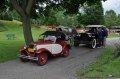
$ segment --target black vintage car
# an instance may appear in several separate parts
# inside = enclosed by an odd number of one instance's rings
[[[78,33],[74,38],[74,46],[76,47],[80,45],[78,44],[85,44],[89,46],[91,48],[96,48],[96,47],[98,43],[97,32],[97,28],[100,28],[104,26],[101,25],[91,25],[84,27],[88,30],[84,33]]]

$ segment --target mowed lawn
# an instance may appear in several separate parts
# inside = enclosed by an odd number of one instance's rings
[[[23,46],[24,46],[25,43],[24,40],[22,24],[20,22],[14,21],[1,21],[0,19],[0,25],[3,25],[0,27],[4,27],[1,29],[5,28],[5,30],[4,31],[0,31],[0,62],[2,62],[18,58],[18,56],[17,56],[19,53],[19,48]],[[39,35],[45,31],[46,30],[42,29],[32,26],[32,32],[34,40],[34,41],[38,40]],[[15,39],[9,40],[7,36],[9,34],[14,34],[15,35]]]

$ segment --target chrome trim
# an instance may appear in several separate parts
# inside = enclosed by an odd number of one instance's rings
[[[37,61],[38,59],[38,57],[32,57],[24,55],[20,55],[22,54],[18,55],[19,58],[24,58]]]

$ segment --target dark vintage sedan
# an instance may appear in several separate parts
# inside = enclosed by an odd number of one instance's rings
[[[74,38],[74,46],[76,47],[80,45],[81,44],[85,44],[89,46],[91,48],[96,48],[96,47],[98,43],[97,33],[97,29],[103,27],[103,25],[90,25],[85,28],[88,30],[83,33],[78,33]]]

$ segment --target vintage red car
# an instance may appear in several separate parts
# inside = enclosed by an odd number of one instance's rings
[[[43,39],[41,39],[35,42],[30,44],[30,45],[22,47],[21,49],[20,47],[20,53],[19,57],[22,62],[28,62],[29,60],[33,60],[37,61],[38,65],[43,66],[41,65],[45,65],[48,60],[48,56],[50,55],[55,56],[60,56],[67,57],[69,54],[69,49],[70,45],[65,41],[65,37],[64,33],[55,31],[46,31],[46,32],[41,35],[43,35]]]

